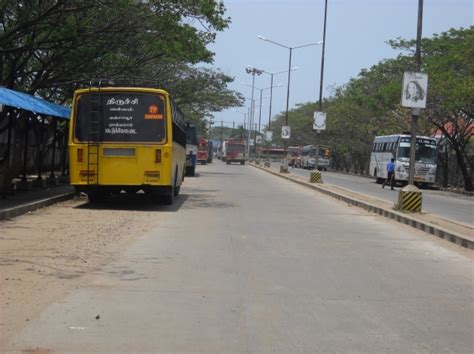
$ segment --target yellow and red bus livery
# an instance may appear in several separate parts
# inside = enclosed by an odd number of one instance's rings
[[[70,183],[75,187],[76,191],[87,193],[91,203],[102,200],[112,193],[134,193],[141,190],[157,199],[163,200],[167,204],[172,204],[179,191],[184,177],[186,160],[185,153],[186,137],[184,116],[166,91],[159,89],[135,87],[92,87],[92,88],[77,90],[74,95],[69,138]]]

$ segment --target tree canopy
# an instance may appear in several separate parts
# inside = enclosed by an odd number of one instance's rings
[[[376,135],[396,134],[410,130],[411,112],[400,104],[403,73],[407,71],[415,71],[415,40],[405,40],[399,38],[388,42],[392,47],[403,52],[396,58],[383,60],[370,68],[361,70],[358,76],[341,86],[336,88],[331,96],[322,103],[327,114],[326,130],[318,136],[311,131],[313,111],[317,108],[315,103],[302,104],[289,112],[289,121],[292,131],[288,144],[310,144],[316,142],[330,146],[335,164],[339,167],[367,173],[372,142]],[[428,88],[427,107],[423,112],[419,120],[417,134],[422,135],[432,135],[436,129],[440,131],[455,154],[458,167],[464,179],[464,185],[467,190],[472,190],[472,183],[470,173],[474,168],[473,153],[468,151],[470,139],[474,133],[474,26],[469,28],[451,29],[438,35],[422,39],[422,71],[428,74]],[[279,138],[285,115],[278,115],[272,127],[276,143],[281,146],[283,141]]]
[[[200,68],[197,64],[212,63],[214,55],[206,46],[213,42],[218,32],[226,29],[231,20],[225,16],[225,8],[222,1],[214,0],[181,1],[177,0],[150,0],[146,1],[126,0],[58,0],[52,1],[0,0],[0,85],[34,94],[59,102],[67,102],[72,96],[73,90],[95,77],[142,77],[155,80],[164,88],[170,90],[177,100],[184,103],[183,110],[188,112],[195,119],[202,119],[212,112],[241,104],[242,98],[238,93],[227,89],[227,84],[234,79],[218,71]]]

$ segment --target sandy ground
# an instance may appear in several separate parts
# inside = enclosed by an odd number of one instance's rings
[[[122,198],[99,206],[91,206],[85,197],[81,197],[54,205],[10,220],[0,222],[0,353],[24,325],[40,314],[41,310],[51,303],[58,301],[71,289],[77,288],[98,271],[100,267],[120,255],[132,242],[159,225],[166,211],[173,207],[153,204],[142,195],[131,200]],[[187,179],[186,185],[191,186],[196,183],[191,179]]]

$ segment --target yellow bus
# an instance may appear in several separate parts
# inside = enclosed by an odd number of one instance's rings
[[[69,137],[69,162],[70,182],[78,192],[86,192],[91,203],[102,201],[111,194],[124,192],[131,193],[142,191],[151,196],[153,200],[163,200],[165,204],[172,204],[179,191],[185,174],[186,156],[186,124],[184,116],[167,92],[162,89],[130,87],[93,87],[77,90],[74,95]]]

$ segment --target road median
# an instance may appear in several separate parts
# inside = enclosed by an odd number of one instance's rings
[[[451,242],[463,247],[474,250],[474,244],[473,229],[467,225],[444,219],[436,215],[426,213],[408,214],[393,209],[394,205],[382,200],[348,190],[343,188],[328,184],[311,184],[306,178],[288,173],[280,173],[273,168],[263,167],[253,164],[248,165],[267,172],[279,177],[319,192],[363,209],[397,221]]]

